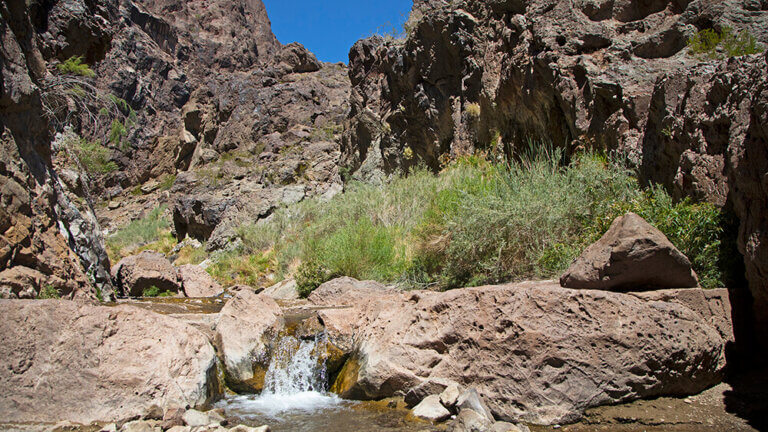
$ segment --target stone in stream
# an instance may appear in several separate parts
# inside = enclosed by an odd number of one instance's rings
[[[309,297],[317,305],[348,305],[352,308],[321,311],[320,316],[327,329],[329,340],[354,340],[347,362],[334,383],[334,389],[344,397],[359,399],[379,399],[410,391],[428,381],[438,378],[472,384],[495,419],[543,424],[562,423],[578,419],[587,408],[668,394],[682,395],[698,393],[721,380],[725,363],[725,344],[733,338],[728,327],[717,325],[727,320],[727,294],[724,289],[714,296],[701,295],[698,307],[681,299],[701,289],[671,290],[659,298],[605,291],[565,289],[552,282],[531,282],[460,289],[444,292],[401,292],[371,289],[363,283],[359,290],[353,278],[318,287]],[[673,291],[685,291],[686,295],[672,295]]]
[[[267,352],[267,344],[272,336],[277,335],[283,325],[282,310],[272,298],[266,295],[256,294],[250,289],[238,290],[219,313],[216,319],[215,328],[224,360],[225,374],[228,387],[236,391],[247,392],[259,392],[263,389],[265,376],[269,363]]]
[[[493,426],[493,421],[488,420],[486,417],[469,408],[463,408],[456,417],[451,426],[451,432],[489,432]]]
[[[435,422],[440,422],[449,418],[451,414],[441,403],[439,395],[430,395],[425,398],[417,405],[412,409],[413,416]]]
[[[563,287],[583,289],[598,289],[616,291],[628,291],[651,290],[665,288],[686,288],[698,286],[698,280],[688,258],[683,254],[668,240],[664,234],[636,214],[630,212],[614,220],[609,229],[598,241],[587,247],[562,276],[560,282]]]
[[[213,402],[219,395],[215,352],[207,337],[193,327],[173,318],[130,306],[105,307],[62,300],[14,301],[0,300],[0,341],[0,354],[5,366],[0,369],[0,411],[5,422],[51,422],[65,420],[85,424],[95,421],[117,421],[130,418],[138,419],[147,412],[147,407],[156,404],[162,407],[181,406],[203,407]]]

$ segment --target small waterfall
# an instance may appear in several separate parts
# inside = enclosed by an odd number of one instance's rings
[[[271,361],[265,377],[265,384],[262,395],[289,395],[307,392],[326,392],[328,388],[324,351],[324,338],[317,337],[321,340],[300,340],[293,336],[285,335],[280,338],[274,348]]]
[[[328,381],[326,365],[327,350],[326,339],[322,333],[311,340],[302,340],[291,334],[282,334],[273,344],[269,366],[265,375],[265,385],[261,395],[242,395],[229,399],[225,404],[227,411],[245,419],[263,418],[280,421],[301,414],[308,415],[344,405],[344,401],[335,395],[328,393]]]

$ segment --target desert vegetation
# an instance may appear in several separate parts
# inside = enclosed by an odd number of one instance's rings
[[[719,262],[723,229],[721,212],[712,205],[685,200],[677,203],[660,187],[641,188],[630,169],[597,153],[580,154],[569,165],[563,165],[564,155],[557,149],[527,154],[512,164],[493,162],[478,156],[464,157],[454,162],[437,174],[419,168],[406,177],[399,177],[382,186],[352,183],[346,192],[329,202],[310,200],[280,210],[269,221],[244,225],[237,231],[242,242],[238,248],[215,256],[209,272],[223,283],[262,284],[294,275],[302,295],[307,295],[320,284],[337,276],[348,276],[397,284],[404,288],[448,289],[497,282],[557,277],[586,246],[599,238],[608,228],[613,219],[632,210],[663,231],[678,248],[690,257],[704,287],[722,286],[723,276]]]

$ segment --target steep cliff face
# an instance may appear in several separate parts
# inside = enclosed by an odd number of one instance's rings
[[[192,197],[198,210],[207,214],[214,208],[222,211],[221,221],[231,221],[244,215],[255,219],[268,215],[272,208],[316,194],[334,193],[342,188],[337,166],[340,125],[346,115],[349,83],[345,66],[321,63],[300,44],[281,45],[273,35],[263,2],[258,0],[214,1],[148,0],[123,1],[60,0],[3,3],[2,101],[0,123],[2,127],[3,175],[2,251],[3,295],[9,297],[32,297],[49,284],[65,295],[82,292],[94,297],[93,281],[106,299],[112,291],[101,228],[121,225],[163,204],[185,206],[180,197]],[[86,170],[81,156],[72,158],[80,142],[97,142],[106,161],[95,170]],[[179,179],[171,191],[157,189],[157,177]],[[73,72],[66,69],[74,56],[90,67]],[[218,244],[225,246],[231,233],[221,227]],[[177,222],[180,238],[186,235],[184,219]]]
[[[71,298],[96,298],[97,287],[107,298],[112,290],[105,268],[106,256],[90,206],[84,201],[79,206],[69,198],[76,197],[64,184],[52,168],[51,153],[51,135],[41,104],[39,82],[46,73],[44,57],[40,51],[33,25],[35,15],[25,8],[23,2],[4,2],[0,9],[0,37],[2,41],[2,54],[0,66],[0,82],[2,89],[0,100],[0,197],[2,204],[0,218],[0,298],[34,298],[43,291]]]
[[[751,328],[745,336],[768,342],[768,270],[768,168],[768,55],[756,55],[733,59],[717,64],[704,64],[666,76],[659,80],[654,90],[642,147],[643,160],[640,169],[641,175],[650,181],[664,185],[678,197],[691,196],[731,208],[739,219],[738,248],[743,257],[751,298],[746,299],[747,316],[735,317],[748,321]]]
[[[768,46],[768,2],[754,0],[669,0],[647,1],[617,0],[535,0],[457,1],[424,0],[415,2],[405,40],[387,40],[377,37],[360,41],[350,50],[351,110],[342,145],[342,164],[359,178],[375,179],[422,162],[436,169],[444,159],[480,149],[495,154],[510,155],[530,141],[548,143],[574,151],[585,147],[617,152],[636,165],[643,181],[663,184],[678,198],[689,196],[732,209],[739,220],[738,244],[745,263],[749,287],[733,287],[747,299],[737,318],[750,321],[748,333],[760,333],[764,342],[768,319],[766,277],[768,273],[765,206],[766,178],[765,84],[768,71],[764,54],[728,60],[704,60],[688,54],[688,39],[702,30],[731,28],[751,34],[763,47]]]
[[[693,66],[699,61],[686,54],[687,39],[703,28],[731,26],[739,30],[745,29],[767,43],[768,5],[758,1],[665,0],[653,1],[534,0],[460,1],[421,0],[415,2],[406,40],[394,41],[376,37],[358,42],[350,52],[350,76],[353,86],[349,129],[343,142],[343,162],[364,177],[370,171],[390,173],[396,168],[422,162],[436,168],[442,155],[450,156],[480,148],[509,153],[526,140],[540,140],[571,149],[583,146],[619,150],[637,161],[641,158],[642,138],[654,83],[660,75]],[[408,146],[416,157],[404,158]]]

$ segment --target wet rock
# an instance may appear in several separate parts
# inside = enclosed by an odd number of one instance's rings
[[[404,398],[405,401],[408,406],[412,407],[416,405],[429,395],[436,394],[440,395],[449,387],[457,383],[448,379],[437,377],[433,378],[429,378],[420,384],[409,389]],[[336,320],[328,320],[332,322]]]
[[[215,327],[224,360],[225,374],[228,387],[236,391],[259,392],[263,389],[265,376],[269,361],[267,346],[271,338],[277,334],[282,325],[282,311],[271,297],[263,295],[258,295],[248,290],[239,290],[226,304],[217,317]]]
[[[449,418],[451,414],[441,403],[439,395],[430,395],[425,398],[417,405],[412,410],[413,415],[419,418],[435,422],[440,422]]]
[[[690,261],[661,232],[634,213],[629,213],[614,220],[609,230],[596,242],[588,247],[572,264],[559,281],[563,287],[583,289],[599,289],[617,291],[635,291],[668,288],[680,288],[695,287],[699,284],[696,275],[692,270]]]
[[[144,291],[154,286],[158,288],[160,292],[177,292],[181,289],[176,269],[162,254],[151,251],[145,251],[135,255],[125,257],[113,267],[112,272],[115,284],[124,296],[142,296]]]
[[[527,426],[523,425],[518,425],[511,423],[498,421],[493,424],[490,429],[491,432],[530,432],[530,430]]]
[[[186,411],[184,408],[176,407],[171,407],[165,411],[162,420],[162,425],[163,429],[168,429],[174,427],[180,426],[184,426],[184,422],[183,417]]]
[[[185,412],[182,417],[184,422],[187,426],[194,427],[218,426],[224,424],[224,418],[214,411],[203,412],[191,409]]]
[[[355,307],[343,314],[324,311],[320,315],[326,327],[350,332],[346,335],[356,342],[334,385],[342,396],[360,399],[378,399],[415,388],[430,378],[441,378],[459,382],[471,382],[495,419],[553,424],[577,419],[586,408],[667,394],[695,394],[721,380],[725,361],[725,347],[727,340],[713,324],[717,321],[703,316],[680,302],[640,298],[636,295],[605,291],[565,289],[552,282],[534,282],[453,290],[445,293],[373,291],[363,285],[356,294],[352,280],[345,280],[337,289],[312,292],[321,303],[351,299]],[[720,313],[722,297],[713,297],[712,313]],[[481,410],[467,397],[462,401],[474,410]],[[487,379],[477,376],[476,370],[483,370]]]
[[[229,429],[229,432],[270,432],[270,430],[269,426],[265,425],[257,427],[251,427],[243,425],[239,425]]]
[[[474,388],[470,388],[459,395],[456,402],[456,406],[459,411],[470,410],[479,415],[488,422],[492,423],[494,418],[490,410]]]
[[[61,300],[0,300],[0,314],[4,317],[0,327],[0,355],[10,367],[0,368],[0,411],[7,422],[47,422],[65,420],[86,424],[92,421],[117,421],[128,418],[138,419],[145,414],[148,406],[159,403],[162,407],[190,405],[194,407],[204,406],[219,397],[214,350],[207,337],[192,327],[170,317],[128,306],[102,307]],[[45,398],[40,397],[40,388],[48,389]]]
[[[211,297],[215,297],[219,295],[223,292],[223,288],[203,269],[199,266],[190,264],[177,267],[178,278],[182,288],[187,297],[198,298]]]
[[[153,422],[148,421],[144,420],[137,420],[135,421],[127,422],[120,428],[121,432],[160,432],[163,430]]]

